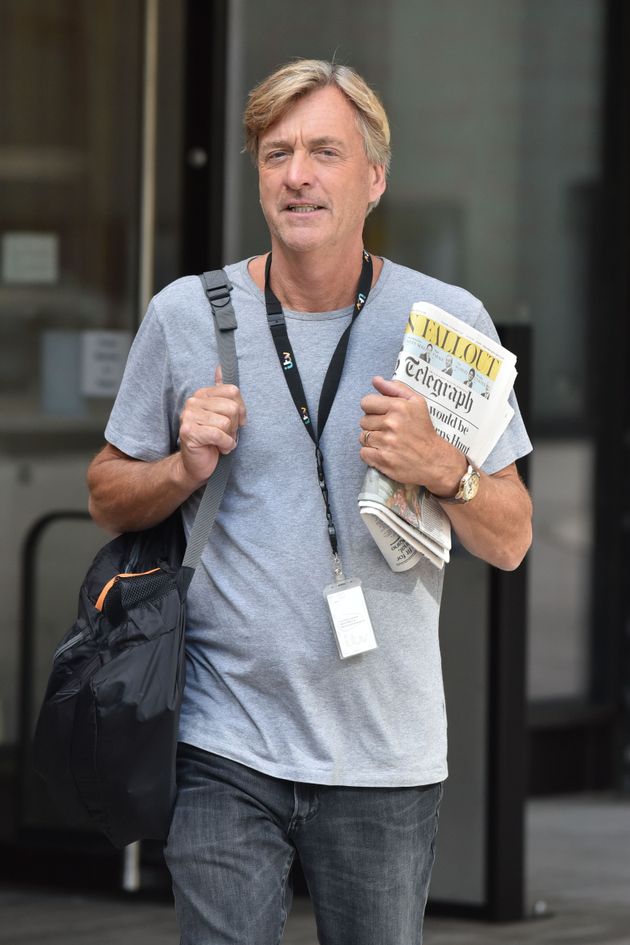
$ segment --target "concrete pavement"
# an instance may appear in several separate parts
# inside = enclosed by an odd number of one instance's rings
[[[630,800],[606,796],[574,796],[528,803],[528,901],[531,918],[523,922],[497,925],[467,920],[430,917],[426,920],[425,945],[630,945]],[[129,897],[64,893],[6,886],[0,887],[0,945],[177,945],[178,937],[172,906],[169,902]],[[298,897],[288,923],[282,945],[318,945],[310,902]]]

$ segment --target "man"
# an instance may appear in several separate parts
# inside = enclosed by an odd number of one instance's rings
[[[424,361],[430,364],[433,347],[432,343],[428,343],[425,350],[420,356],[420,360]]]
[[[471,368],[468,372],[467,379],[462,383],[466,386],[472,389],[474,384],[475,376],[475,369]]]
[[[178,795],[166,851],[184,945],[269,945],[279,943],[290,902],[290,869],[297,850],[313,901],[320,941],[332,945],[415,945],[420,942],[446,761],[446,731],[438,639],[441,574],[428,560],[401,574],[391,572],[357,513],[357,497],[367,464],[405,484],[421,483],[441,498],[459,538],[471,552],[502,568],[516,568],[530,544],[530,502],[513,462],[531,448],[518,413],[481,472],[472,469],[464,456],[435,433],[424,398],[390,380],[412,302],[427,299],[493,335],[494,328],[480,303],[466,293],[363,251],[364,218],[384,193],[390,151],[387,119],[378,98],[352,69],[323,62],[300,59],[277,71],[251,93],[245,115],[247,145],[257,164],[261,204],[269,228],[272,251],[228,267],[237,322],[240,389],[222,384],[207,302],[197,277],[182,278],[158,294],[140,328],[106,433],[108,444],[90,467],[91,511],[97,522],[113,530],[139,529],[157,522],[180,506],[188,528],[200,490],[213,473],[220,453],[236,450],[224,501],[188,597],[187,679],[181,718]],[[363,652],[343,660],[337,647],[345,625],[329,621],[330,594],[344,588],[351,594]],[[317,404],[334,350],[356,314],[336,392],[325,423]],[[274,345],[264,304],[287,321],[287,344]],[[290,394],[285,374],[298,368],[307,402]]]

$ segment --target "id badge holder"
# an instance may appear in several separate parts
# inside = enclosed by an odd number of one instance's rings
[[[335,638],[340,656],[343,659],[376,649],[377,645],[360,580],[356,579],[345,579],[325,588],[324,593]]]

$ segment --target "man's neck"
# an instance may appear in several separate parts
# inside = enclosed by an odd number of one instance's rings
[[[274,247],[271,274],[271,287],[284,308],[295,311],[310,312],[332,311],[350,306],[354,303],[362,265],[361,246],[355,251],[347,253],[341,258],[332,254],[317,254],[303,253],[290,256]],[[259,287],[264,288],[265,255],[253,259],[249,267],[250,274]],[[374,259],[374,282],[382,269],[382,260]]]

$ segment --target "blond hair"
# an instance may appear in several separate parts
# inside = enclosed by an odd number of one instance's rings
[[[390,133],[389,124],[385,110],[379,98],[356,71],[347,66],[322,60],[296,59],[286,64],[261,82],[250,93],[243,117],[246,136],[245,147],[256,163],[260,136],[287,112],[298,99],[315,90],[329,86],[336,86],[343,93],[355,110],[357,125],[364,141],[365,152],[370,163],[383,166],[387,175],[391,160]]]

